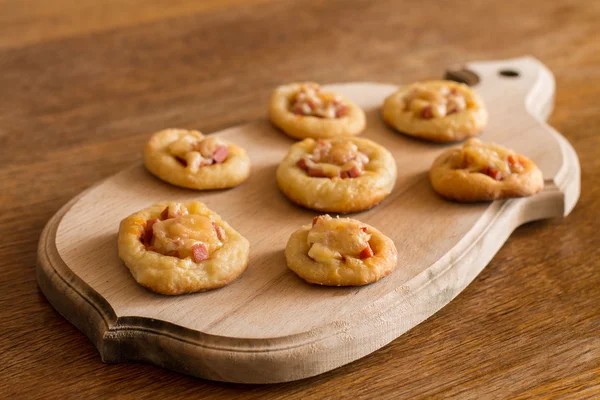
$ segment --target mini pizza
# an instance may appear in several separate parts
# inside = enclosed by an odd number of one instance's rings
[[[434,161],[429,174],[431,183],[435,191],[447,199],[463,202],[487,201],[506,198],[530,196],[542,190],[544,183],[542,172],[531,160],[504,147],[496,144],[484,144],[480,140],[472,138],[461,147],[450,149],[443,153]]]
[[[422,139],[437,142],[454,142],[478,135],[485,127],[488,117],[485,106],[481,98],[466,85],[452,81],[441,80],[415,83],[401,87],[393,94],[386,98],[382,109],[383,119],[391,126],[402,133]]]
[[[216,214],[199,201],[184,203],[171,202],[154,205],[131,215],[121,222],[118,237],[118,251],[120,259],[124,262],[137,282],[150,290],[160,294],[173,295],[203,291],[223,287],[238,277],[246,268],[249,256],[249,242]]]
[[[207,137],[198,131],[178,129],[167,129],[154,134],[146,145],[144,152],[144,162],[147,169],[154,175],[162,180],[174,185],[197,190],[231,188],[246,180],[250,173],[250,162],[245,150],[220,138],[211,136]]]
[[[288,267],[304,280],[310,283],[329,286],[360,286],[375,282],[390,274],[397,266],[397,250],[392,240],[373,227],[356,220],[347,218],[331,218],[328,214],[314,218],[313,223],[303,226],[291,235],[285,250],[285,256]]]
[[[366,125],[366,119],[364,111],[348,99],[338,94],[322,90],[317,83],[294,83],[278,87],[273,93],[270,103],[270,118],[273,123],[289,136],[299,139],[310,138],[328,138],[338,136],[354,136],[363,131]]]
[[[277,169],[277,181],[281,190],[292,202],[310,209],[327,212],[347,213],[361,211],[375,206],[391,193],[396,181],[397,172],[395,160],[386,149],[370,140],[361,138],[341,138],[331,139],[306,139],[291,146],[289,152]]]

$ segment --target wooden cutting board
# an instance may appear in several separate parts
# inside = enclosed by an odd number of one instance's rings
[[[289,235],[301,225],[309,222],[317,213],[294,206],[279,192],[275,179],[275,168],[294,142],[263,120],[216,133],[246,148],[253,164],[249,181],[231,190],[200,192],[176,188],[156,179],[138,164],[95,185],[69,202],[49,221],[40,238],[37,273],[39,285],[51,304],[94,342],[104,362],[141,361],[212,380],[249,383],[270,383],[294,380],[316,375],[350,362],[375,351],[435,313],[462,291],[482,270],[516,227],[531,220],[566,216],[574,206],[579,196],[580,176],[578,158],[567,140],[543,122],[552,108],[554,81],[550,72],[533,57],[494,62],[476,62],[448,72],[447,76],[472,82],[487,104],[491,120],[481,139],[501,143],[533,159],[544,173],[546,188],[534,197],[476,204],[459,204],[442,200],[432,191],[426,174],[434,158],[450,146],[433,144],[405,137],[384,126],[379,111],[384,98],[395,90],[395,85],[372,83],[347,83],[327,86],[351,98],[367,111],[368,125],[363,136],[382,144],[392,152],[398,165],[398,179],[393,193],[376,208],[351,216],[377,227],[393,239],[399,251],[399,266],[390,276],[374,284],[359,288],[333,288],[308,285],[287,269],[283,251]],[[224,288],[208,292],[172,297],[155,294],[137,285],[117,255],[116,237],[120,220],[135,211],[162,200],[202,200],[251,241],[251,254],[248,268],[240,278]]]

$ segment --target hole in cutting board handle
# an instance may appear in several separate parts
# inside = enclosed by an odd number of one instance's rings
[[[445,72],[444,79],[454,81],[465,84],[469,86],[473,86],[477,85],[480,81],[479,76],[474,72],[463,66],[454,66],[456,67],[451,67]]]
[[[516,78],[520,76],[520,74],[518,71],[510,69],[503,69],[498,71],[498,74],[503,77],[514,78]]]

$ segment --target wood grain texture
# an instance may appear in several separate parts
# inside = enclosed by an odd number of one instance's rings
[[[78,8],[56,8],[56,13],[77,28],[71,36],[54,37],[56,26],[29,16],[17,20],[12,12],[18,1],[0,1],[0,15],[23,29],[1,37],[8,45],[0,51],[0,86],[5,94],[0,99],[0,204],[0,230],[5,238],[0,249],[1,392],[21,398],[105,397],[115,395],[154,398],[197,396],[220,398],[336,397],[340,398],[457,397],[463,398],[596,397],[600,389],[599,321],[600,317],[599,232],[600,119],[597,105],[600,56],[597,21],[600,16],[600,4],[582,1],[529,2],[527,9],[519,1],[482,1],[465,9],[460,2],[359,1],[350,3],[341,1],[249,2],[245,5],[159,18],[144,24],[139,13],[131,12],[120,26],[90,31],[75,17]],[[277,84],[298,79],[312,79],[323,82],[364,81],[402,82],[438,77],[447,65],[467,60],[507,58],[522,54],[534,54],[557,75],[556,107],[549,121],[573,143],[582,164],[582,194],[577,206],[565,221],[535,222],[518,229],[483,272],[458,298],[436,315],[381,350],[347,366],[308,380],[273,386],[227,385],[204,381],[145,365],[103,365],[91,343],[49,306],[36,285],[34,269],[36,245],[43,226],[58,209],[81,190],[140,159],[136,152],[151,131],[170,126],[196,127],[208,132],[263,117],[270,90]],[[38,41],[22,44],[22,31],[38,26],[43,33]],[[124,1],[104,11],[116,15],[121,5],[134,2]],[[105,4],[96,4],[88,13],[99,13]],[[31,0],[32,9],[49,2]]]
[[[554,81],[550,72],[533,57],[492,62],[469,63],[465,67],[479,77],[478,89],[488,107],[491,121],[483,136],[484,140],[503,144],[531,158],[544,173],[546,185],[541,194],[529,198],[469,205],[446,202],[432,191],[427,176],[433,160],[448,148],[402,136],[385,125],[380,115],[383,101],[397,86],[371,83],[352,83],[327,86],[355,102],[367,112],[368,125],[361,137],[369,138],[390,150],[400,170],[394,191],[382,204],[355,217],[382,230],[395,242],[399,252],[399,266],[389,278],[363,288],[324,288],[307,284],[286,268],[282,252],[291,233],[318,214],[295,206],[281,195],[274,180],[274,172],[293,141],[264,121],[227,129],[216,134],[246,149],[252,162],[252,173],[247,183],[230,190],[200,192],[176,188],[152,177],[141,165],[129,168],[89,189],[65,206],[44,230],[39,248],[38,282],[51,303],[94,342],[105,362],[143,361],[212,380],[243,383],[277,383],[310,377],[343,365],[376,350],[432,315],[459,294],[477,275],[518,225],[538,219],[568,215],[579,196],[580,171],[577,156],[567,141],[541,121],[554,95]],[[156,295],[138,286],[117,257],[115,234],[120,220],[138,210],[164,200],[201,200],[222,216],[250,241],[250,262],[245,275],[224,289],[178,297]],[[519,77],[507,78],[498,73],[505,70],[518,71]]]

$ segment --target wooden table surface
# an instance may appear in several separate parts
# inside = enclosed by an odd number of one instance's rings
[[[191,397],[259,399],[282,398],[352,398],[457,397],[461,398],[600,397],[600,31],[600,1],[483,1],[467,6],[466,2],[309,0],[290,1],[260,0],[195,1],[141,0],[0,0],[0,235],[4,238],[0,247],[0,396],[19,398],[84,398],[117,396],[147,398]],[[537,222],[519,228],[481,274],[465,291],[436,315],[377,352],[344,367],[304,381],[261,386],[214,383],[142,364],[104,365],[91,343],[52,308],[37,288],[35,270],[37,240],[46,222],[63,204],[90,185],[140,160],[140,149],[150,133],[166,127],[190,127],[209,132],[264,117],[270,92],[279,83],[308,79],[324,82],[357,81],[403,82],[439,77],[447,65],[466,61],[509,58],[529,54],[536,56],[555,73],[557,86],[556,105],[549,122],[573,144],[582,166],[582,191],[579,203],[567,219]]]

